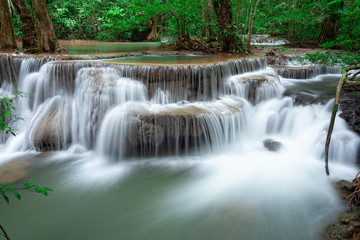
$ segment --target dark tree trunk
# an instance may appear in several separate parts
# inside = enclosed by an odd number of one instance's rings
[[[218,23],[220,27],[221,31],[221,35],[220,35],[222,43],[222,49],[224,52],[237,51],[238,49],[237,39],[232,24],[231,0],[212,0],[215,13],[217,17]]]
[[[36,23],[36,30],[38,35],[39,41],[39,46],[42,51],[47,52],[56,52],[61,51],[61,48],[56,38],[52,23],[50,19],[48,9],[46,4],[46,0],[33,0],[33,6],[35,13],[37,22]]]
[[[22,22],[21,27],[23,34],[22,42],[23,50],[24,52],[28,52],[37,51],[38,49],[38,43],[34,22],[31,16],[27,6],[25,0],[12,0],[13,3],[16,9],[20,16],[21,22]]]
[[[11,19],[10,11],[9,7],[8,2],[7,0],[0,0],[0,28],[0,49],[16,49],[17,47],[14,35]]]
[[[153,41],[157,40],[158,36],[159,36],[158,33],[158,22],[160,18],[160,16],[156,15],[155,17],[151,17],[152,27],[152,29],[150,33],[147,38],[147,41]]]

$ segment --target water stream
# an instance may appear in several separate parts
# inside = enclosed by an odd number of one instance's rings
[[[213,240],[238,239],[249,240],[264,239],[283,240],[292,239],[319,239],[327,224],[337,221],[339,213],[345,209],[332,185],[335,180],[353,178],[357,171],[355,164],[360,141],[358,136],[347,128],[345,121],[337,116],[330,152],[330,178],[325,175],[323,159],[324,144],[332,108],[331,86],[335,86],[340,75],[332,74],[317,76],[304,80],[279,77],[273,68],[267,67],[265,59],[246,59],[195,66],[172,66],[124,65],[112,62],[84,61],[64,61],[53,58],[47,59],[0,57],[1,94],[9,95],[14,89],[34,93],[33,97],[15,98],[16,114],[20,114],[25,120],[14,122],[13,126],[19,130],[17,137],[1,135],[0,166],[12,165],[9,171],[20,176],[18,184],[33,177],[38,185],[45,185],[55,190],[48,198],[25,192],[21,201],[12,200],[11,204],[0,206],[0,221],[14,239],[40,240],[95,239]],[[309,104],[296,104],[293,93],[305,92],[322,98]]]

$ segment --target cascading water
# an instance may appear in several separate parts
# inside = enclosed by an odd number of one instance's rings
[[[355,177],[356,169],[354,165],[359,144],[359,137],[347,129],[344,119],[337,118],[330,150],[331,178],[324,175],[323,149],[331,112],[331,100],[326,104],[296,105],[292,98],[281,96],[285,89],[296,82],[278,76],[274,70],[267,67],[264,59],[234,60],[229,62],[199,66],[134,66],[92,61],[65,61],[58,59],[43,60],[0,57],[2,91],[8,93],[14,89],[34,93],[33,97],[17,98],[14,105],[25,120],[14,123],[19,136],[2,138],[0,164],[4,165],[26,161],[33,165],[27,169],[10,168],[54,189],[54,193],[46,200],[25,193],[26,201],[34,207],[29,209],[27,204],[13,204],[2,210],[0,221],[15,238],[45,240],[59,236],[63,239],[195,239],[318,239],[326,225],[337,220],[337,214],[344,208],[332,186],[332,180]],[[36,151],[52,151],[48,156]],[[22,226],[23,231],[18,231],[18,226]]]

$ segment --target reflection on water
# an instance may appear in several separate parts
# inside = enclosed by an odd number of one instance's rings
[[[112,59],[101,60],[102,62],[117,63],[123,63],[133,65],[174,65],[202,65],[211,64],[228,61],[242,59],[236,56],[226,55],[194,55],[190,54],[184,55],[164,55],[158,54],[160,55],[150,55],[132,56],[120,58]]]

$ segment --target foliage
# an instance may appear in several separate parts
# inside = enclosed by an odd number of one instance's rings
[[[14,137],[16,134],[14,133],[18,130],[17,129],[13,129],[9,124],[11,122],[19,120],[23,120],[24,119],[20,117],[11,113],[12,110],[15,110],[15,106],[14,108],[13,103],[14,98],[6,97],[3,98],[0,98],[0,130],[5,131],[6,134],[11,133]],[[15,97],[18,96],[22,97],[26,96],[30,96],[30,94],[18,91],[15,91]]]
[[[211,0],[116,0],[103,1],[99,0],[78,1],[66,0],[48,0],[49,11],[57,37],[61,39],[89,39],[111,41],[127,40],[136,41],[146,40],[155,24],[158,29],[157,33],[161,36],[171,36],[174,40],[189,41],[190,37],[203,38],[218,37],[220,33]],[[253,28],[253,33],[266,33],[274,36],[286,38],[295,46],[321,46],[325,48],[340,49],[353,52],[360,50],[360,0],[320,0],[316,1],[304,0],[279,1],[275,0],[261,0],[257,8],[256,17]],[[233,28],[236,34],[244,35],[248,34],[256,0],[232,0]],[[21,38],[20,20],[13,10],[12,15],[15,35]]]
[[[338,34],[336,38],[321,45],[326,48],[340,48],[349,51],[353,51],[360,50],[360,34],[359,36],[360,28],[360,0],[350,1],[342,1],[339,0],[335,1],[331,1],[329,4],[336,2],[340,2],[342,4],[341,8],[334,9],[338,15]]]
[[[360,63],[360,55],[355,53],[343,51],[319,51],[313,54],[308,54],[304,57],[298,59],[303,62],[304,62],[308,61],[316,64],[323,65],[337,65],[345,67],[347,66],[356,65]]]
[[[35,184],[30,179],[29,181],[24,183],[25,184],[17,185],[12,185],[0,184],[0,195],[1,193],[0,200],[0,204],[2,199],[4,201],[7,203],[11,202],[10,201],[10,199],[8,195],[9,193],[13,194],[16,198],[20,200],[21,199],[21,195],[19,194],[19,190],[25,190],[42,194],[46,196],[48,196],[49,192],[52,192],[53,190],[49,188],[45,187],[41,187]]]

